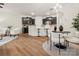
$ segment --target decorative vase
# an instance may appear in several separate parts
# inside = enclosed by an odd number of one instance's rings
[[[64,26],[60,25],[59,30],[61,33],[63,31],[63,27]]]
[[[56,33],[57,28],[58,27],[54,26],[54,30]]]

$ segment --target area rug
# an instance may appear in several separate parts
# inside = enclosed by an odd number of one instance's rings
[[[52,46],[51,51],[50,48],[50,43],[45,42],[44,44],[43,42],[43,48],[49,55],[54,56],[79,56],[79,45],[74,44],[70,43],[69,46],[69,48],[68,46],[66,50],[64,49],[60,49],[60,55],[59,52],[59,48],[58,48],[53,45]]]
[[[4,45],[4,44],[8,43],[13,40],[14,40],[19,36],[12,37],[14,36],[9,37],[11,36],[5,36],[5,38],[4,36],[2,40],[0,40],[0,46]]]

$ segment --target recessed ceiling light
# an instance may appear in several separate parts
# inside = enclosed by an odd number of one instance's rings
[[[58,3],[54,6],[54,9],[61,8],[63,7]]]
[[[31,15],[35,15],[34,11],[33,13],[32,11]]]
[[[3,8],[4,3],[0,3],[0,8]]]

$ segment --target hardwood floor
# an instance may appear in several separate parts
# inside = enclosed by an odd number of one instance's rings
[[[45,42],[47,39],[47,37],[36,37],[28,36],[27,34],[24,34],[20,35],[17,39],[10,42],[2,46],[0,46],[0,56],[48,56],[48,54],[43,50],[42,46],[43,42]]]

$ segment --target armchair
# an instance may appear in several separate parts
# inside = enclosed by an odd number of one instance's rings
[[[0,36],[1,38],[0,39],[4,38],[2,37],[5,36],[7,28],[1,28],[0,26]]]
[[[22,28],[17,28],[10,30],[10,35],[12,36],[16,36],[20,34],[22,30]]]
[[[6,33],[7,28],[0,27],[0,35],[5,35]]]

